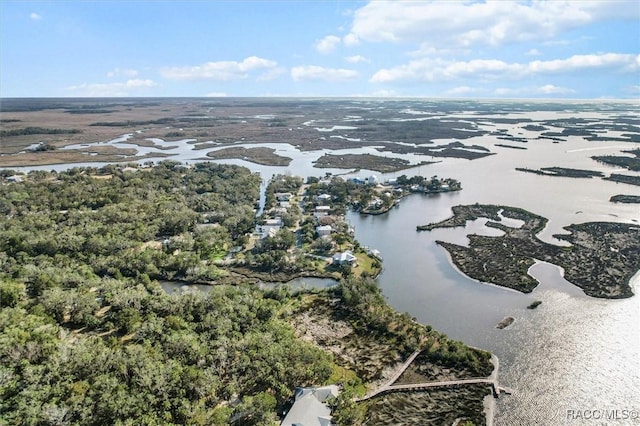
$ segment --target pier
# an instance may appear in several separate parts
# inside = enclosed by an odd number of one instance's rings
[[[497,375],[499,364],[498,358],[493,353],[491,361],[494,365],[494,369],[492,373],[489,377],[464,379],[444,381],[435,381],[410,384],[393,385],[420,353],[422,351],[418,350],[411,355],[397,370],[389,380],[385,384],[370,392],[363,397],[355,400],[357,402],[364,401],[385,394],[393,392],[401,392],[424,391],[432,388],[449,387],[478,384],[491,386],[494,398],[498,398],[502,394],[511,394],[512,390],[508,388],[499,386]]]

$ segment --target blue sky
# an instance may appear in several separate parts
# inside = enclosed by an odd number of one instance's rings
[[[640,1],[620,1],[426,1],[162,1],[56,1],[0,0],[0,97],[163,96],[335,96],[487,98],[640,98]]]

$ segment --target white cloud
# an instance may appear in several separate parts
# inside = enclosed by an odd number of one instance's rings
[[[138,76],[138,71],[133,69],[126,69],[116,68],[107,73],[107,77],[111,78],[119,76],[122,76],[132,78]]]
[[[494,94],[498,96],[504,96],[508,97],[513,96],[562,96],[575,93],[575,90],[569,88],[556,86],[551,84],[535,87],[504,88],[504,87],[495,89]]]
[[[591,23],[613,18],[636,20],[640,18],[640,10],[633,0],[619,1],[539,1],[525,2],[503,1],[474,2],[464,1],[384,1],[380,0],[371,2],[355,11],[350,31],[343,39],[373,42],[426,42],[433,46],[462,46],[485,45],[497,46],[507,43],[531,40],[549,40],[564,32]]]
[[[339,81],[343,81],[355,79],[359,75],[357,71],[348,69],[325,68],[318,66],[309,65],[305,66],[299,66],[291,68],[291,75],[294,81],[310,80]]]
[[[350,63],[367,63],[371,61],[365,57],[361,55],[353,55],[355,56],[351,56],[345,57],[345,60]]]
[[[352,33],[350,33],[343,37],[343,42],[346,46],[351,47],[356,46],[360,44],[360,40],[358,36]]]
[[[621,72],[633,72],[640,69],[640,55],[611,53],[589,55],[575,55],[565,59],[542,61],[538,60],[527,63],[509,63],[495,59],[476,59],[468,61],[450,61],[439,58],[425,58],[413,60],[406,64],[391,68],[378,70],[371,78],[371,82],[380,83],[398,81],[445,81],[463,78],[475,77],[487,80],[510,79],[519,79],[533,75],[554,74],[567,74],[594,69],[611,69]]]
[[[256,78],[256,81],[271,81],[286,73],[286,68],[282,67],[276,67],[267,70]]]
[[[445,92],[447,95],[451,95],[455,96],[472,94],[475,93],[479,92],[479,89],[467,86],[459,86],[448,90]]]
[[[471,49],[457,48],[450,49],[442,48],[437,48],[432,46],[428,43],[422,43],[418,49],[410,52],[407,54],[411,57],[415,57],[436,56],[455,56],[468,55],[473,51]]]
[[[43,16],[37,13],[33,12],[31,13],[30,13],[29,17],[31,20],[38,21],[44,19],[41,17]]]
[[[533,73],[549,73],[568,72],[596,68],[625,68],[625,70],[632,71],[637,68],[640,63],[640,55],[608,53],[602,54],[580,55],[575,55],[565,59],[545,61],[534,61],[528,64],[529,70]]]
[[[541,94],[550,95],[565,95],[575,93],[575,90],[569,88],[556,86],[551,84],[548,84],[543,86],[536,88],[536,92]]]
[[[317,51],[323,54],[328,54],[334,51],[339,45],[341,41],[340,37],[338,37],[333,35],[329,35],[316,42],[315,47]]]
[[[163,68],[160,72],[163,77],[170,79],[181,80],[204,79],[208,79],[224,81],[247,78],[250,72],[256,70],[273,68],[277,66],[277,62],[253,56],[245,58],[242,62],[232,61],[224,61],[210,62],[200,65],[194,66],[172,67]]]
[[[472,76],[490,79],[506,74],[514,75],[522,73],[523,66],[519,64],[509,64],[503,61],[493,59],[487,60],[477,59],[469,61],[460,61],[456,62],[448,61],[438,58],[434,59],[424,58],[425,59],[413,60],[406,64],[387,69],[382,69],[378,71],[371,77],[370,82],[379,83],[398,81],[445,81],[459,78]]]
[[[228,95],[227,93],[223,92],[210,92],[212,93],[208,93],[204,96],[209,97],[227,97]]]
[[[150,79],[130,79],[125,82],[103,83],[85,83],[78,85],[70,86],[65,89],[78,96],[101,97],[113,97],[128,96],[150,88],[156,87],[159,85]]]
[[[539,49],[532,48],[534,49],[530,49],[526,54],[528,56],[539,56],[541,53],[537,50]]]

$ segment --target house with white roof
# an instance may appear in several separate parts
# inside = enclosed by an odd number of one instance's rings
[[[280,426],[328,426],[332,425],[331,418],[331,409],[326,403],[330,398],[338,396],[339,390],[338,386],[333,385],[314,388],[297,388],[295,394],[295,402],[283,420]]]
[[[324,225],[322,226],[317,226],[316,228],[316,232],[317,232],[319,237],[323,237],[328,236],[333,232],[333,228],[329,225]]]
[[[345,264],[352,265],[356,263],[357,259],[357,258],[353,253],[349,251],[345,251],[345,252],[333,254],[332,261],[335,264],[341,265]]]

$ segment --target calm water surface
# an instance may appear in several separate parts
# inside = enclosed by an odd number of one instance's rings
[[[497,235],[497,230],[484,227],[485,220],[474,221],[465,228],[441,229],[429,232],[416,232],[415,226],[441,220],[451,216],[451,206],[476,202],[494,202],[523,207],[550,219],[550,227],[540,235],[553,242],[551,235],[570,223],[597,220],[635,221],[640,217],[638,206],[618,206],[608,202],[609,196],[621,192],[620,188],[607,182],[560,178],[541,178],[536,175],[509,173],[514,166],[502,164],[496,155],[492,167],[480,169],[478,162],[468,168],[442,167],[447,172],[437,174],[461,179],[465,189],[459,193],[431,196],[411,195],[388,214],[380,216],[349,215],[359,242],[382,251],[385,269],[378,280],[390,304],[398,310],[407,312],[451,337],[496,353],[501,360],[500,379],[503,385],[513,388],[515,394],[499,399],[495,425],[572,424],[639,424],[640,420],[624,419],[614,421],[575,420],[567,418],[573,410],[640,410],[640,300],[637,296],[624,300],[606,300],[591,298],[563,278],[560,270],[554,265],[539,263],[529,271],[541,284],[530,296],[473,280],[455,270],[446,251],[434,243],[438,239],[467,245],[467,234]],[[512,316],[517,320],[507,329],[499,330],[494,327],[504,316]],[[544,302],[535,310],[525,309],[535,299]],[[640,289],[640,273],[634,279],[636,294]],[[553,159],[554,164],[563,162],[562,157]],[[624,188],[626,193],[634,192],[632,188]]]

